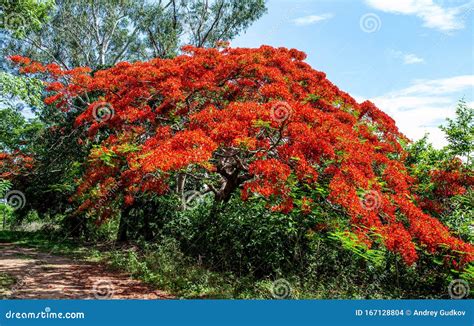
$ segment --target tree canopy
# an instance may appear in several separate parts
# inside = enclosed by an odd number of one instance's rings
[[[239,1],[227,0],[171,0],[167,1],[125,0],[87,0],[83,1],[65,0],[50,1],[22,0],[17,2],[7,2],[1,14],[5,19],[4,29],[11,32],[8,41],[8,53],[13,54],[21,53],[33,59],[43,62],[54,62],[65,68],[87,66],[93,69],[106,66],[111,66],[121,61],[147,60],[156,57],[171,57],[177,54],[180,46],[186,44],[199,46],[214,47],[218,41],[227,41],[232,39],[262,15],[266,10],[264,0],[243,0]]]
[[[468,164],[473,163],[474,147],[474,112],[472,108],[468,107],[464,100],[461,100],[456,107],[456,119],[447,119],[447,126],[441,126],[441,128],[445,133],[449,143],[448,148],[453,154],[466,159]]]
[[[404,164],[408,154],[403,148],[408,139],[398,131],[393,120],[370,102],[359,103],[327,80],[324,73],[314,70],[304,62],[305,54],[297,50],[264,46],[257,49],[206,49],[187,46],[183,54],[171,59],[156,58],[146,62],[122,62],[111,68],[94,72],[87,68],[65,70],[54,64],[44,66],[26,58],[12,57],[26,74],[43,74],[48,81],[49,96],[44,101],[66,115],[76,114],[74,128],[87,132],[77,140],[89,155],[73,199],[80,203],[78,210],[96,216],[99,223],[151,195],[162,195],[170,191],[175,179],[178,191],[186,190],[186,180],[214,194],[216,205],[224,205],[232,195],[239,194],[244,201],[261,198],[266,201],[269,209],[287,213],[297,209],[309,218],[321,203],[327,203],[347,216],[346,225],[368,246],[381,242],[390,250],[399,253],[407,264],[415,263],[420,249],[431,253],[442,252],[457,266],[473,260],[473,246],[451,235],[447,227],[420,208],[419,197],[414,190],[416,183]],[[341,228],[334,220],[315,220],[318,228]],[[472,185],[472,178],[466,178],[463,185]],[[461,184],[458,192],[466,190]]]

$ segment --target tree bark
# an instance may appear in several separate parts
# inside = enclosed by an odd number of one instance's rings
[[[153,239],[153,235],[150,226],[150,214],[152,213],[153,209],[149,209],[153,207],[150,204],[150,207],[144,211],[144,223],[142,231],[143,236],[146,241],[149,241]]]
[[[67,223],[68,226],[72,237],[77,238],[81,237],[84,233],[86,226],[85,216],[83,215],[78,215],[70,218],[70,223]]]
[[[130,220],[130,214],[132,209],[131,206],[127,206],[122,212],[120,216],[119,229],[118,228],[117,238],[117,242],[124,242],[128,241],[128,230],[129,228],[128,224]]]

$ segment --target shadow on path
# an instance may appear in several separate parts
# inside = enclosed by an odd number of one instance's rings
[[[5,295],[10,299],[115,299],[169,299],[174,298],[165,292],[154,290],[137,280],[132,279],[126,274],[109,271],[101,265],[40,252],[32,248],[23,248],[10,244],[0,243],[0,273],[5,273],[15,278],[17,282]]]

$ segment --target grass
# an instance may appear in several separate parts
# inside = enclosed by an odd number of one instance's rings
[[[41,251],[58,255],[62,255],[78,259],[82,259],[90,261],[94,261],[98,260],[99,250],[94,246],[88,246],[82,243],[65,238],[51,237],[51,236],[41,232],[15,231],[0,231],[0,243],[12,243],[19,246],[35,248]]]
[[[268,299],[273,297],[274,279],[266,278],[258,279],[251,276],[213,270],[181,252],[177,240],[170,239],[151,244],[143,243],[117,246],[112,242],[91,244],[72,240],[45,233],[34,232],[0,231],[0,242],[8,242],[21,246],[32,247],[45,252],[103,264],[113,270],[127,273],[134,278],[142,281],[157,289],[167,292],[179,298],[246,299]],[[336,272],[319,273],[322,269],[317,266],[311,271],[297,276],[284,275],[281,290],[290,294],[287,298],[306,299],[353,299],[446,298],[446,291],[439,278],[446,276],[439,271],[431,270],[419,275],[416,269],[406,267],[401,275],[402,270],[383,269],[383,275],[373,277],[365,275],[363,266],[358,267],[346,259],[340,261]],[[6,274],[0,279],[5,288],[12,282]],[[318,255],[314,260],[326,268],[328,264]],[[402,284],[397,286],[393,278],[395,274]],[[401,269],[403,265],[397,265]]]
[[[272,281],[268,280],[259,281],[246,277],[237,277],[230,273],[214,272],[194,262],[182,254],[173,242],[142,248],[135,246],[118,247],[102,244],[91,246],[84,243],[55,237],[41,232],[11,231],[0,231],[0,243],[13,243],[19,246],[30,247],[53,254],[67,256],[72,258],[101,263],[114,270],[129,273],[132,277],[140,280],[158,289],[163,290],[178,297],[185,298],[271,298]]]
[[[271,298],[271,281],[260,281],[247,277],[238,277],[231,273],[216,272],[212,271],[183,255],[172,242],[149,247],[143,250],[129,249],[116,250],[106,253],[108,263],[120,270],[125,270],[134,277],[163,290],[182,298],[211,298],[216,299],[245,298]]]
[[[10,275],[6,273],[0,272],[0,299],[6,298],[8,295],[10,290],[16,282],[17,280],[13,277]]]

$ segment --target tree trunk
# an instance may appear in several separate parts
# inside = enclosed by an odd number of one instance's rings
[[[84,233],[86,227],[86,223],[85,216],[83,215],[77,215],[70,218],[70,223],[67,223],[68,226],[70,231],[71,236],[75,238],[80,238]]]
[[[128,224],[130,220],[130,214],[132,209],[131,206],[127,206],[122,212],[120,216],[119,229],[118,228],[117,238],[117,242],[124,242],[128,241],[128,232],[129,226]]]
[[[6,227],[6,209],[1,210],[3,211],[3,231],[5,231]]]
[[[147,241],[149,241],[153,239],[153,235],[150,226],[150,217],[151,211],[150,209],[146,209],[144,213],[144,223],[142,231],[144,238]]]

